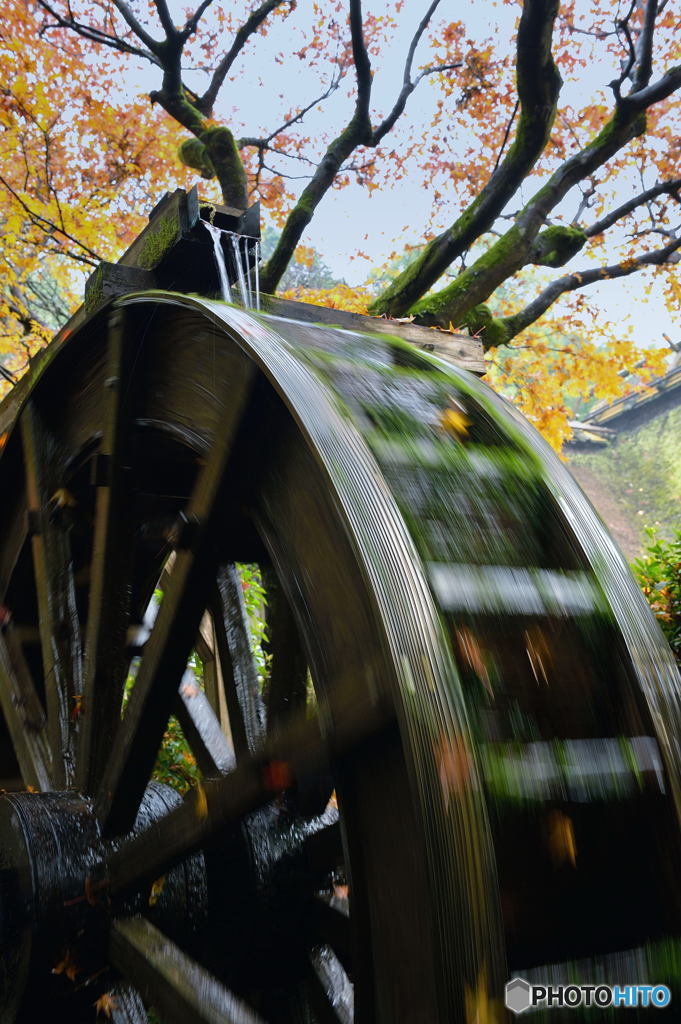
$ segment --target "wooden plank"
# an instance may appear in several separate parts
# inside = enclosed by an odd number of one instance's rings
[[[188,204],[192,193],[186,193],[184,189],[178,188],[172,194],[168,193],[151,211],[147,225],[118,260],[121,265],[149,270],[154,269],[161,261],[187,233],[191,227],[188,216]],[[196,214],[198,214],[198,204],[196,204]]]
[[[24,784],[39,790],[48,790],[52,788],[52,770],[49,747],[45,730],[45,714],[35,691],[29,671],[24,661],[20,647],[12,635],[11,625],[4,635],[0,634],[0,702]]]
[[[206,695],[219,720],[221,728],[232,748],[234,747],[226,699],[223,675],[217,649],[217,641],[214,623],[211,615],[207,612],[202,622],[197,639],[197,652],[203,663],[204,673],[204,684]]]
[[[85,658],[76,780],[79,791],[94,793],[103,774],[119,723],[126,666],[126,635],[129,618],[129,580],[132,569],[132,552],[134,539],[133,498],[128,485],[134,386],[131,381],[131,362],[134,356],[130,312],[116,310],[110,313],[107,370],[105,383],[103,429],[97,461],[95,516],[85,648]]]
[[[235,767],[235,753],[221,729],[219,721],[205,694],[201,689],[192,671],[188,669],[185,673],[180,687],[175,712],[181,727],[203,775],[210,777],[224,774]]]
[[[205,609],[211,582],[215,579],[217,542],[220,531],[219,512],[222,506],[222,483],[237,428],[241,421],[255,377],[255,367],[243,361],[242,378],[233,386],[209,456],[202,468],[181,524],[174,563],[152,633],[146,645],[130,700],[117,734],[96,800],[96,812],[106,834],[118,834],[132,827],[145,788]]]
[[[219,576],[217,590],[213,593],[211,607],[231,729],[237,761],[257,749],[265,735],[265,711],[258,679],[258,672],[251,648],[251,639],[240,576],[234,564],[224,567]]]
[[[262,1019],[146,919],[138,917],[112,921],[109,943],[110,961],[140,992],[145,1000],[156,1008],[165,1024],[264,1024]]]
[[[60,487],[61,481],[55,478],[50,446],[52,442],[42,423],[36,406],[31,400],[24,409],[21,419],[28,511],[33,531],[31,538],[40,631],[47,710],[47,731],[51,752],[54,786],[67,787],[73,783],[75,762],[73,709],[82,692],[81,639],[68,531],[62,522],[69,499],[67,492]]]
[[[268,313],[285,319],[333,326],[348,330],[397,336],[427,351],[431,351],[457,366],[482,376],[486,371],[481,340],[464,334],[446,332],[378,317],[374,317],[328,308],[267,295],[261,295],[261,308]]]

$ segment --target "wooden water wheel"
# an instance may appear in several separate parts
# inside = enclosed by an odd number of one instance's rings
[[[129,297],[93,317],[64,343],[30,386],[19,386],[0,410],[7,436],[0,462],[0,694],[2,718],[0,825],[0,1018],[5,1022],[114,1020],[118,1024],[254,1021],[292,1024],[502,1021],[503,985],[512,974],[581,978],[610,965],[610,981],[679,963],[679,681],[647,607],[594,514],[525,424],[480,382],[396,340],[252,315],[221,304],[160,293]],[[196,765],[194,783],[183,797],[158,778],[157,756],[173,714]],[[267,637],[258,648],[243,599],[247,579],[262,581]]]

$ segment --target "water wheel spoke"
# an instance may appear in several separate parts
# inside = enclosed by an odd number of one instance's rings
[[[189,655],[194,644],[216,569],[215,561],[223,493],[222,484],[237,428],[241,420],[250,387],[243,386],[227,407],[210,454],[200,472],[191,497],[178,529],[176,553],[163,598],[151,635],[146,645],[130,700],[99,790],[96,807],[104,832],[122,833],[132,827]]]
[[[230,823],[263,806],[280,793],[313,778],[328,767],[329,759],[343,754],[383,726],[391,713],[381,703],[363,708],[351,707],[335,718],[333,741],[323,735],[318,719],[306,719],[303,714],[290,722],[255,755],[239,763],[233,772],[219,779],[209,780],[186,798],[183,804],[143,832],[124,840],[109,858],[109,890],[114,894],[145,882],[153,881],[189,854],[198,850]]]
[[[85,661],[77,767],[77,783],[82,792],[94,792],[103,773],[119,720],[123,685],[126,672],[125,639],[129,617],[129,582],[135,525],[129,475],[130,426],[133,413],[129,371],[132,354],[131,339],[125,336],[125,314],[116,310],[110,318],[104,419],[102,437],[95,465],[96,501],[85,651]]]
[[[310,954],[310,966],[307,979],[307,987],[315,1017],[320,1024],[352,1024],[354,1017],[354,995],[352,986],[342,966],[331,950],[323,947]]]
[[[31,676],[23,658],[21,648],[10,626],[4,636],[0,633],[0,704],[10,735],[23,780],[25,784],[39,790],[51,789],[52,768],[49,747],[45,731],[45,714],[35,691]]]
[[[225,696],[237,761],[255,750],[262,740],[264,733],[264,707],[258,677],[258,669],[252,650],[252,644],[247,612],[244,603],[241,579],[235,564],[229,564],[220,572],[217,587],[212,596],[211,608],[222,675],[225,682]]]
[[[112,923],[109,943],[110,959],[114,966],[135,985],[146,1001],[157,1009],[166,1024],[264,1024],[259,1017],[195,961],[184,953],[149,921],[141,917],[117,920]]]
[[[352,972],[352,942],[348,900],[334,897],[330,902],[319,896],[315,901],[315,915],[318,931],[323,941],[330,946],[349,976]]]
[[[268,635],[267,648],[271,658],[267,704],[267,729],[272,732],[290,715],[305,707],[307,696],[308,663],[300,642],[299,635],[290,605],[279,581],[270,567],[263,571],[263,581],[267,595],[267,629]]]
[[[34,402],[30,402],[22,413],[21,422],[29,522],[30,526],[48,721],[47,728],[56,786],[69,785],[73,780],[74,760],[74,709],[82,694],[81,639],[67,521],[72,497],[54,476],[54,462],[49,458],[53,444]]]
[[[180,685],[175,712],[189,745],[204,776],[224,775],[233,768],[235,763],[234,751],[221,728],[220,723],[205,693],[200,687],[196,678],[191,670],[187,670]]]

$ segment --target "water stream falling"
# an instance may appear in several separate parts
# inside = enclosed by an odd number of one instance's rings
[[[222,297],[227,302],[233,301],[232,291],[230,286],[222,240],[223,235],[230,239],[234,268],[239,290],[239,296],[244,307],[260,309],[259,266],[260,254],[260,240],[242,236],[221,229],[206,221],[202,222],[209,232],[213,241],[214,255],[219,273]],[[253,269],[254,279],[252,284],[249,268],[249,243],[253,244],[254,265]]]
[[[233,253],[234,263],[237,274],[237,279],[242,303],[245,306],[249,305],[247,297],[246,280],[242,263],[238,237],[232,233],[231,240]]]
[[[260,281],[259,277],[260,247],[260,241],[259,239],[255,241],[255,249],[254,254],[255,258],[254,263],[255,304],[256,310],[260,310]]]
[[[220,279],[221,291],[223,300],[230,302],[232,301],[231,291],[227,271],[224,254],[221,242],[222,230],[216,226],[206,221],[202,222],[212,237],[215,259],[218,269]]]

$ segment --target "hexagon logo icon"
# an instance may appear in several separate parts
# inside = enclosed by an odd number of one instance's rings
[[[515,978],[506,984],[505,991],[505,1003],[506,1007],[516,1014],[520,1014],[529,1008],[531,1004],[531,987],[528,982],[520,978]]]

